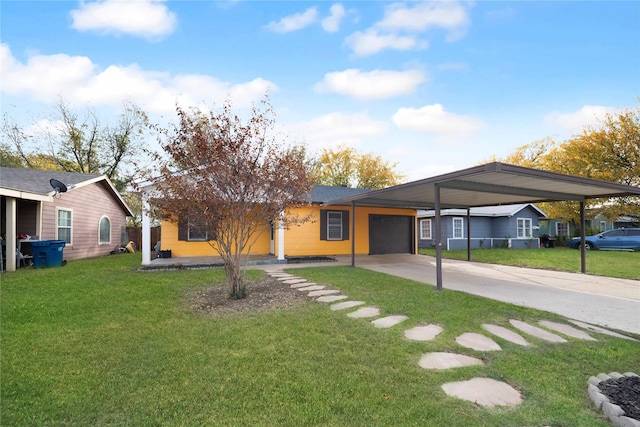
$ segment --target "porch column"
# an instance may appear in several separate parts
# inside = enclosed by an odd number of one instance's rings
[[[6,211],[5,215],[6,227],[6,271],[11,272],[16,271],[16,245],[17,241],[16,212],[16,199],[12,197],[6,197]]]
[[[284,224],[282,220],[283,213],[282,212],[278,221],[278,241],[277,258],[280,262],[285,260],[285,231]]]
[[[584,201],[580,201],[580,235],[581,245],[580,243],[581,248],[580,253],[581,251],[581,271],[584,275],[586,272],[586,256],[585,243],[586,243],[585,239],[586,233],[585,228],[586,224],[585,215],[585,205]]]
[[[351,206],[351,266],[354,267],[355,265],[355,203],[356,202],[352,201]]]
[[[150,245],[151,241],[150,222],[150,215],[149,217],[150,207],[148,197],[145,191],[142,191],[141,195],[142,199],[142,249],[141,247],[142,255],[142,265],[149,265],[151,262],[151,249]]]
[[[471,261],[471,236],[470,238],[471,230],[471,225],[470,223],[471,219],[470,212],[470,208],[467,208],[467,224],[466,228],[467,234],[467,261]]]
[[[434,191],[435,227],[435,231],[436,239],[435,237],[436,255],[436,286],[437,290],[442,290],[442,246],[441,223],[441,218],[440,211],[441,207],[440,202],[440,187],[438,183],[434,183]]]

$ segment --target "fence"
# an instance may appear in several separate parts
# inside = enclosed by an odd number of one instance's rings
[[[138,249],[142,247],[142,229],[135,227],[126,227],[127,237],[128,241],[133,241]],[[156,244],[159,239],[160,241],[160,232],[161,226],[151,227],[150,231],[151,237],[151,245],[149,249],[153,252]]]

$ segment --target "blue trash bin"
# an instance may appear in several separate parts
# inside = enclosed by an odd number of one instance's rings
[[[43,268],[58,267],[62,266],[63,258],[63,250],[66,244],[65,240],[45,240],[41,241],[35,241],[31,242],[33,254],[34,268]]]

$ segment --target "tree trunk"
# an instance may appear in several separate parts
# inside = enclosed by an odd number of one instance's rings
[[[226,279],[229,286],[229,298],[234,299],[241,299],[246,297],[246,287],[243,280],[243,277],[240,271],[240,263],[238,257],[231,256],[224,260],[225,262],[225,267]]]

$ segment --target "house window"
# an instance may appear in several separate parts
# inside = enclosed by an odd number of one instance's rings
[[[70,245],[72,242],[72,211],[64,209],[57,209],[57,225],[56,232],[57,240],[63,240],[66,244]]]
[[[320,240],[349,240],[349,211],[342,211],[320,210]]]
[[[201,223],[193,222],[189,221],[188,228],[188,233],[187,240],[192,241],[207,241],[208,237],[206,225],[202,225]]]
[[[420,220],[420,239],[426,240],[430,240],[432,238],[431,235],[431,219],[424,219]]]
[[[342,212],[327,212],[327,240],[342,240]]]
[[[517,218],[517,238],[528,238],[532,237],[532,222],[531,218]]]
[[[567,223],[562,223],[558,222],[557,224],[556,222],[556,235],[559,236],[564,236],[568,237],[569,235],[569,224]]]
[[[464,237],[463,230],[463,218],[453,218],[453,238],[462,238]]]
[[[99,244],[111,244],[111,226],[110,221],[108,217],[105,216],[100,219],[99,226]]]

